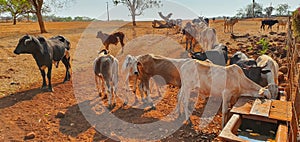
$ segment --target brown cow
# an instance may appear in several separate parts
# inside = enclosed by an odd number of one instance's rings
[[[179,71],[180,67],[186,62],[194,59],[174,59],[156,55],[150,54],[144,54],[146,55],[141,55],[137,58],[138,72],[138,78],[140,81],[139,86],[139,93],[140,91],[143,95],[142,89],[146,95],[148,102],[151,102],[153,102],[152,101],[149,94],[150,93],[149,82],[150,78],[155,76],[159,76],[163,78],[166,84],[169,84],[180,88],[181,86],[181,81]],[[153,109],[154,108],[155,108],[153,104],[151,103]]]

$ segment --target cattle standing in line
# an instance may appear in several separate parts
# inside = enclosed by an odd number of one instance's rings
[[[268,25],[268,29],[272,30],[272,26],[276,24],[277,22],[278,24],[278,20],[262,20],[261,25],[261,29],[265,30],[265,25]]]
[[[36,62],[41,73],[43,81],[42,88],[42,89],[46,89],[47,85],[45,75],[46,77],[45,69],[48,68],[47,76],[48,80],[48,91],[53,91],[52,85],[51,83],[52,63],[54,62],[56,66],[57,67],[58,67],[58,63],[61,59],[66,69],[65,79],[64,77],[64,82],[69,81],[71,76],[69,71],[70,67],[71,69],[69,52],[70,46],[70,42],[62,36],[56,36],[49,39],[45,39],[44,37],[39,37],[37,38],[30,35],[25,35],[20,39],[18,44],[15,50],[14,51],[15,54],[32,54],[32,55]]]
[[[118,76],[118,66],[119,64],[117,59],[111,55],[105,54],[105,52],[100,52],[99,57],[97,57],[94,61],[93,65],[94,67],[95,78],[96,86],[100,96],[105,94],[102,94],[102,87],[104,84],[105,91],[104,91],[106,94],[106,90],[108,93],[108,100],[109,108],[111,108],[115,105],[116,101],[115,102],[117,95],[116,95],[117,90]],[[115,98],[113,100],[113,104],[111,103],[112,99],[112,97]],[[114,97],[112,95],[113,93],[114,95]]]
[[[215,45],[214,49],[208,50],[204,52],[191,52],[191,58],[199,60],[204,61],[208,59],[208,60],[217,65],[225,66],[227,64],[228,58],[228,51],[227,46],[220,44],[216,45]]]
[[[175,112],[178,112],[182,102],[183,106],[185,115],[185,119],[189,121],[189,109],[188,107],[190,95],[190,91],[196,89],[202,94],[208,94],[212,97],[222,98],[222,126],[226,125],[227,119],[228,107],[234,105],[229,101],[233,98],[237,99],[240,96],[263,97],[271,98],[271,95],[268,89],[263,88],[252,81],[245,76],[241,68],[236,65],[232,65],[225,67],[220,66],[199,61],[191,60],[193,61],[188,61],[182,65],[179,71],[182,85],[178,96],[178,104]]]
[[[99,31],[97,34],[96,38],[100,38],[102,42],[106,49],[107,50],[109,50],[109,46],[110,44],[114,44],[117,45],[119,41],[121,43],[122,49],[121,53],[123,53],[124,43],[124,38],[125,36],[123,32],[117,32],[110,35],[102,32],[103,31]]]
[[[137,58],[138,62],[137,64],[138,70],[138,79],[140,80],[139,87],[139,92],[141,92],[142,96],[145,94],[147,98],[148,102],[150,102],[153,109],[154,108],[155,108],[154,104],[153,104],[149,94],[150,92],[149,82],[150,78],[155,76],[159,76],[164,79],[165,83],[168,84],[181,88],[181,81],[180,77],[179,72],[180,67],[186,62],[193,59],[174,59],[156,55],[148,54],[144,54],[146,55],[141,55]]]

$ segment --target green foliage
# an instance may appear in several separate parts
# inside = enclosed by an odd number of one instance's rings
[[[291,7],[287,4],[279,4],[276,9],[277,13],[277,15],[281,16],[284,15],[288,15],[288,9]]]
[[[267,7],[263,10],[266,12],[267,17],[270,17],[274,9],[274,7],[270,6],[271,7]]]
[[[251,4],[253,3],[249,4],[244,8],[239,9],[237,14],[235,15],[238,17],[253,17],[253,4]],[[254,16],[257,17],[261,17],[262,15],[263,8],[261,4],[254,2]]]
[[[259,39],[261,40],[256,43],[262,46],[262,50],[260,52],[261,55],[265,54],[267,51],[269,46],[269,42],[264,38],[261,38],[263,39]]]
[[[300,7],[296,9],[292,14],[292,28],[294,31],[294,36],[298,36],[299,38],[300,34]]]
[[[25,14],[30,12],[31,8],[32,8],[30,3],[28,2],[30,1],[24,0],[0,0],[0,6],[1,10],[0,12],[6,12],[10,13],[14,20],[14,24],[17,24],[15,23],[18,16]]]

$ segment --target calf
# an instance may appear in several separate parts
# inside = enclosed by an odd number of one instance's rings
[[[202,94],[208,94],[216,98],[222,98],[222,126],[226,125],[227,119],[227,114],[229,106],[231,106],[235,103],[230,103],[231,98],[237,98],[240,96],[263,97],[271,98],[271,95],[268,89],[263,88],[252,81],[245,76],[241,68],[236,65],[232,65],[225,67],[215,65],[204,62],[191,60],[193,61],[188,61],[181,66],[180,71],[180,76],[182,84],[181,88],[178,95],[178,104],[175,112],[178,112],[181,104],[181,103],[185,104],[183,106],[186,120],[189,120],[189,111],[188,106],[190,95],[190,91],[196,89]]]
[[[278,20],[262,20],[261,25],[261,29],[265,30],[265,25],[268,25],[268,29],[271,29],[272,31],[272,26],[276,24],[277,22],[278,24]]]
[[[25,35],[20,39],[18,44],[15,50],[14,51],[15,54],[32,54],[32,55],[36,62],[38,66],[42,76],[43,81],[42,88],[42,89],[46,89],[47,85],[45,75],[46,77],[45,69],[48,68],[47,76],[48,80],[48,91],[53,91],[52,84],[51,85],[52,63],[54,62],[56,66],[57,67],[58,67],[58,63],[61,59],[66,69],[65,79],[64,77],[64,82],[69,81],[71,76],[70,75],[69,69],[71,68],[70,61],[69,51],[70,47],[70,43],[67,39],[62,36],[57,36],[47,39],[43,37],[39,37],[37,38],[33,36],[29,35]]]
[[[149,82],[150,78],[155,76],[159,76],[164,79],[165,83],[168,84],[181,88],[181,81],[180,77],[179,72],[180,67],[186,62],[193,59],[174,59],[156,55],[150,54],[144,54],[146,55],[142,55],[137,58],[138,76],[139,81],[140,79],[139,88],[139,92],[146,95],[148,102],[152,101],[149,94],[150,93]],[[152,108],[156,108],[155,107],[151,102]]]
[[[228,58],[228,50],[227,46],[220,44],[217,45],[213,48],[215,49],[204,51],[206,52],[191,52],[191,56],[193,59],[197,59],[202,61],[209,60],[213,63],[217,65],[225,66],[227,62]]]
[[[105,87],[105,91],[109,92],[108,93],[108,100],[109,108],[111,108],[115,105],[116,101],[115,102],[116,97],[118,78],[118,66],[119,64],[117,59],[111,55],[105,54],[104,52],[100,52],[99,57],[98,57],[94,60],[93,67],[94,65],[95,80],[98,91],[100,96],[102,95],[102,88],[103,84]],[[114,94],[113,104],[111,103],[112,99],[112,94]]]

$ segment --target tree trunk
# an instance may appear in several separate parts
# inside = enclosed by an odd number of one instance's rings
[[[134,14],[132,14],[132,22],[133,26],[136,26],[136,18]]]
[[[15,16],[13,16],[13,25],[17,25],[16,24],[17,17]]]
[[[41,33],[47,33],[47,31],[46,31],[44,23],[41,12],[40,10],[37,10],[36,15],[38,19],[39,24]]]

